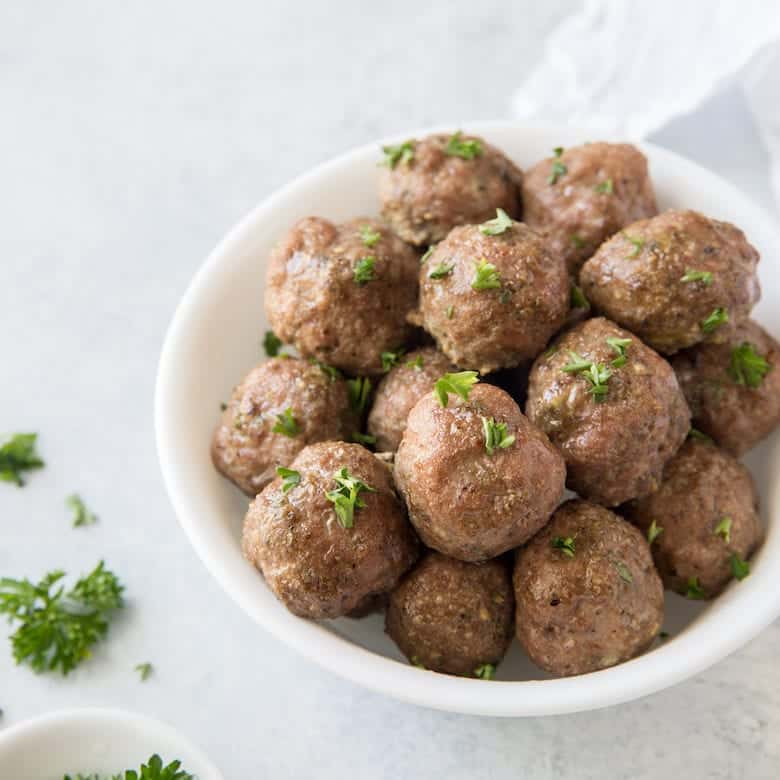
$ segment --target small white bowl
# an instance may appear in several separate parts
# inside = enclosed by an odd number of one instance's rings
[[[166,764],[178,759],[182,768],[200,780],[224,780],[223,776],[203,753],[170,727],[153,719],[129,712],[109,709],[75,709],[49,714],[0,731],[0,778],[7,780],[62,780],[64,774],[72,775],[97,773],[105,779],[127,769],[136,769],[156,752]]]
[[[353,681],[399,699],[449,711],[498,716],[546,715],[592,709],[644,696],[696,674],[747,642],[780,614],[780,590],[776,586],[776,572],[780,570],[780,497],[775,479],[779,450],[778,435],[762,445],[747,458],[762,494],[763,515],[769,526],[766,543],[752,562],[752,574],[707,605],[668,594],[666,628],[673,638],[630,662],[599,672],[566,679],[552,679],[531,665],[515,642],[495,682],[458,678],[420,670],[404,662],[394,645],[383,633],[381,616],[319,623],[294,617],[277,601],[260,576],[241,556],[240,530],[248,499],[215,472],[209,457],[210,436],[232,388],[261,357],[260,341],[267,326],[263,310],[266,259],[272,246],[298,218],[316,214],[336,220],[377,212],[376,177],[380,143],[394,143],[434,131],[427,129],[368,145],[317,167],[271,196],[228,233],[198,272],[177,309],[162,351],[156,390],[156,426],[158,450],[165,481],[181,525],[211,573],[248,614],[292,648],[325,667]],[[712,173],[672,153],[649,144],[639,144],[647,156],[661,208],[689,207],[738,224],[763,255],[760,271],[765,297],[753,315],[775,334],[780,333],[780,281],[775,270],[780,250],[780,238],[768,217],[735,188]],[[463,127],[500,147],[524,168],[549,154],[553,146],[570,146],[591,140],[589,135],[569,129],[522,125],[515,123],[472,123]]]

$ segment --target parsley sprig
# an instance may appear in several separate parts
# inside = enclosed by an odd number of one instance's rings
[[[388,372],[399,363],[405,352],[405,351],[402,347],[396,351],[383,351],[381,354],[382,371]]]
[[[475,677],[484,680],[492,680],[495,676],[496,668],[494,664],[487,663],[479,665],[475,668],[474,673]]]
[[[759,387],[765,376],[769,373],[770,365],[766,359],[758,353],[753,345],[747,342],[743,343],[732,349],[730,363],[727,371],[730,378],[737,384],[755,388]]]
[[[557,536],[551,540],[551,547],[554,549],[558,549],[562,552],[564,556],[571,558],[575,558],[576,548],[576,538],[569,536],[565,537]]]
[[[0,481],[14,482],[19,487],[23,486],[22,472],[44,467],[44,463],[36,451],[37,433],[18,433],[10,436],[0,445]]]
[[[554,157],[551,168],[551,172],[547,179],[547,183],[550,185],[556,184],[559,178],[568,172],[567,166],[560,159],[563,153],[563,147],[556,147],[553,149]]]
[[[359,259],[355,264],[353,270],[353,275],[355,283],[361,286],[376,279],[375,267],[376,257],[371,255]]]
[[[440,279],[449,275],[454,270],[454,264],[447,264],[442,262],[429,271],[428,278],[433,279]]]
[[[686,272],[680,279],[680,281],[685,283],[701,281],[706,287],[713,283],[713,273],[709,271],[701,271],[688,268]]]
[[[462,140],[462,131],[457,131],[450,137],[444,150],[447,155],[452,156],[456,156],[466,160],[472,160],[479,156],[484,152],[479,140],[475,139]]]
[[[300,425],[294,417],[292,408],[288,407],[282,414],[277,415],[277,421],[270,430],[274,433],[279,434],[292,438],[296,437],[301,431]]]
[[[704,590],[700,585],[697,577],[690,577],[687,582],[686,590],[684,595],[689,599],[698,600],[706,599],[706,594]]]
[[[501,276],[494,265],[483,258],[475,263],[475,275],[471,283],[471,287],[476,290],[481,291],[492,289],[497,289],[501,287]]]
[[[159,755],[155,754],[137,770],[128,770],[112,776],[109,780],[196,780],[193,775],[181,769],[181,762],[177,760],[165,765],[163,761]],[[102,780],[98,775],[79,775],[73,776],[66,774],[62,780]]]
[[[612,360],[611,362],[614,367],[622,367],[627,362],[627,356],[626,352],[633,340],[629,338],[608,337],[606,340],[607,344],[617,353],[617,357]]]
[[[721,536],[726,543],[729,544],[731,539],[730,535],[732,523],[732,519],[728,516],[724,516],[718,523],[713,531],[713,534]]]
[[[398,145],[383,146],[382,150],[385,156],[383,164],[393,170],[399,163],[408,165],[414,158],[414,148],[416,143],[414,139],[410,139]]]
[[[513,221],[502,208],[496,208],[496,218],[487,221],[481,224],[479,229],[482,234],[489,236],[494,236],[502,234],[513,226]]]
[[[360,237],[363,243],[366,247],[371,248],[375,246],[381,238],[382,236],[380,232],[373,229],[371,225],[365,224],[360,227],[359,232]]]
[[[729,559],[730,566],[733,576],[739,581],[745,579],[750,573],[750,565],[747,561],[743,560],[737,552],[733,552]]]
[[[446,373],[434,384],[434,393],[442,407],[447,407],[449,393],[454,393],[464,400],[468,400],[471,388],[474,384],[479,383],[478,372],[474,371],[461,371],[463,372]]]
[[[709,334],[713,332],[722,325],[729,321],[728,311],[724,308],[719,307],[713,310],[710,315],[701,322],[701,329],[705,334]]]
[[[78,580],[73,588],[67,591],[60,583],[65,575],[63,571],[52,571],[36,584],[28,580],[0,579],[0,614],[6,614],[11,623],[18,622],[19,626],[10,638],[14,658],[17,664],[26,663],[36,672],[59,670],[65,676],[91,655],[91,648],[107,634],[110,614],[123,605],[122,596],[123,587],[113,573],[107,570],[102,560],[90,574]]]
[[[285,495],[289,490],[301,483],[301,476],[300,472],[284,467],[280,466],[276,468],[276,474],[282,478],[282,491]]]
[[[279,355],[279,352],[283,344],[282,340],[277,337],[273,331],[267,330],[264,335],[263,344],[267,357],[275,357]]]
[[[66,507],[71,511],[72,527],[79,527],[94,524],[98,519],[96,515],[87,508],[80,496],[76,494],[72,494],[66,498]]]
[[[664,528],[658,525],[655,519],[653,519],[648,529],[647,534],[647,540],[649,545],[652,545],[657,538],[664,532]]]
[[[356,510],[365,507],[365,502],[360,497],[361,492],[377,492],[375,489],[351,475],[346,467],[342,467],[333,477],[337,485],[336,489],[326,492],[326,498],[334,504],[334,509],[340,525],[346,529],[354,527],[354,515]]]
[[[514,443],[516,439],[515,435],[508,434],[507,423],[496,423],[495,419],[482,416],[483,430],[485,438],[485,448],[488,454],[492,455],[496,449],[505,449],[509,447]]]
[[[608,388],[607,382],[612,375],[612,371],[609,367],[586,360],[576,352],[570,351],[569,354],[571,362],[563,366],[562,371],[569,373],[576,373],[585,378],[589,383],[588,391],[593,397],[595,401],[600,402],[606,399]]]

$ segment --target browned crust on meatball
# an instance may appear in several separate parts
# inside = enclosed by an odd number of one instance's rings
[[[414,322],[422,325],[436,340],[439,347],[456,365],[486,373],[501,368],[512,367],[535,357],[564,323],[569,306],[570,288],[568,276],[563,261],[548,254],[541,238],[522,223],[515,222],[503,234],[492,236],[485,236],[476,225],[455,228],[432,252],[420,269],[420,309],[411,317]],[[477,266],[480,260],[492,264],[500,277],[500,289],[473,289]],[[431,273],[451,266],[451,272],[440,278],[431,278]]]
[[[648,647],[661,629],[664,612],[663,586],[656,570],[646,541],[638,531],[620,517],[606,509],[582,500],[572,500],[559,507],[551,521],[517,556],[514,573],[517,637],[535,664],[551,673],[562,676],[577,675],[609,667],[636,656]],[[575,540],[573,558],[552,544],[558,538]]]
[[[376,450],[382,452],[394,452],[399,446],[411,408],[426,394],[431,392],[436,381],[453,368],[447,357],[434,348],[426,347],[409,353],[403,357],[400,363],[391,369],[378,385],[371,411],[368,418],[368,432],[376,438]]]
[[[732,224],[711,219],[691,210],[670,210],[652,218],[634,223],[602,245],[581,270],[580,281],[586,296],[596,308],[643,339],[646,343],[664,354],[670,354],[705,340],[716,343],[729,340],[734,327],[747,318],[761,294],[757,274],[758,252],[747,240],[743,232]],[[708,333],[701,325],[717,308],[728,311],[728,321]],[[711,272],[711,283],[681,280],[690,271]]]
[[[323,440],[347,438],[360,424],[350,405],[346,382],[328,376],[315,365],[293,358],[273,358],[255,367],[234,390],[213,436],[211,452],[215,468],[253,498],[276,474],[276,466],[287,466],[306,445]],[[272,430],[287,409],[291,409],[299,431],[293,438]]]
[[[601,243],[624,227],[638,220],[657,215],[656,199],[645,156],[633,145],[598,142],[565,149],[558,158],[553,157],[543,160],[527,171],[523,185],[524,220],[528,225],[546,236],[548,249],[553,255],[564,258],[570,273],[576,275],[582,263],[594,253]],[[566,172],[550,181],[555,162],[565,166]],[[598,191],[610,188],[607,182],[611,182],[611,191]]]
[[[683,443],[690,427],[690,414],[674,373],[667,362],[634,335],[599,317],[585,321],[563,335],[552,348],[537,359],[531,372],[526,413],[531,421],[545,432],[563,455],[567,468],[567,485],[582,496],[605,506],[613,506],[656,489],[664,465]],[[590,384],[583,374],[563,371],[564,367],[572,362],[571,352],[611,370],[606,397],[598,402],[589,391]],[[607,343],[606,338],[631,339],[624,366],[614,367],[617,352]]]
[[[295,615],[312,618],[335,618],[366,607],[370,596],[390,591],[419,555],[417,539],[394,492],[389,469],[362,446],[340,442],[324,442],[305,447],[289,467],[301,473],[300,483],[284,493],[280,477],[269,484],[250,506],[244,523],[242,545],[245,557],[258,568],[277,597]],[[342,467],[376,491],[359,493],[366,506],[355,511],[353,528],[342,528],[326,493],[337,488],[333,477]]]
[[[504,560],[494,560],[479,564],[462,562],[431,551],[402,580],[392,593],[386,615],[386,631],[411,662],[431,670],[449,674],[474,677],[479,667],[485,664],[498,665],[506,653],[514,632],[514,599],[510,572]]]
[[[763,540],[763,529],[758,512],[759,498],[749,471],[732,457],[712,444],[690,439],[665,468],[662,482],[655,493],[627,505],[623,510],[626,516],[646,534],[654,520],[657,528],[663,529],[651,546],[656,565],[667,588],[685,594],[691,579],[695,578],[707,598],[717,595],[733,577],[730,559],[735,552],[746,561]],[[732,519],[727,539],[715,531],[725,516]]]
[[[484,221],[495,216],[495,208],[503,208],[509,215],[519,217],[522,173],[502,152],[476,136],[463,135],[461,141],[476,140],[481,144],[482,153],[470,161],[445,152],[451,135],[441,133],[414,142],[414,158],[408,162],[400,162],[392,168],[384,167],[379,176],[379,193],[382,204],[382,214],[405,241],[420,246],[442,240],[452,228],[458,225]]]
[[[425,544],[443,553],[465,561],[480,561],[496,556],[526,541],[545,523],[562,496],[565,478],[563,460],[544,434],[529,423],[511,397],[500,388],[481,384],[472,388],[468,402],[450,394],[447,408],[443,408],[432,394],[424,396],[412,409],[395,461],[395,474],[398,487],[407,504],[411,520]],[[513,445],[487,454],[482,417],[490,418],[507,425],[507,435],[516,436]]]
[[[393,233],[386,223],[372,218],[357,218],[339,225],[318,217],[309,217],[299,221],[272,251],[269,262],[265,299],[266,313],[273,329],[283,341],[294,344],[303,356],[314,358],[352,374],[377,374],[382,372],[381,353],[404,345],[413,332],[405,317],[417,302],[419,261],[416,253]],[[355,280],[356,264],[368,257],[374,257],[374,278],[361,284]],[[372,246],[367,246],[359,233],[365,225],[382,236]]]
[[[780,361],[780,344],[756,322],[748,320],[735,329],[728,342],[721,344],[704,343],[673,356],[672,364],[691,410],[694,426],[713,438],[720,446],[736,457],[745,453],[774,431],[780,422],[780,372],[776,369]],[[730,370],[733,351],[747,344],[768,363],[769,371],[755,388],[739,381],[739,375]]]

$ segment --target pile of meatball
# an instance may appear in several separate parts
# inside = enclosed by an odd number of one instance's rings
[[[749,316],[760,295],[757,252],[736,226],[687,209],[658,212],[646,158],[631,144],[593,143],[554,151],[525,173],[486,140],[456,131],[384,147],[379,179],[381,213],[336,224],[320,216],[302,219],[278,242],[268,261],[265,309],[273,331],[265,335],[270,358],[253,369],[235,389],[213,437],[212,456],[217,469],[252,498],[243,526],[243,552],[290,612],[314,620],[385,611],[386,631],[413,665],[437,672],[491,680],[515,635],[532,662],[553,675],[578,675],[622,663],[647,649],[663,630],[665,588],[692,599],[709,599],[750,574],[750,558],[762,541],[757,492],[750,474],[737,458],[769,434],[780,421],[779,344]]]

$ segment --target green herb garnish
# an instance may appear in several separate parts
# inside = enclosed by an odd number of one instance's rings
[[[737,552],[734,552],[730,557],[729,562],[733,576],[739,581],[745,579],[750,573],[750,565],[747,561],[743,560]]]
[[[572,234],[569,239],[576,249],[582,249],[586,246],[587,242],[577,234]]]
[[[484,680],[490,680],[494,679],[496,668],[493,664],[485,663],[487,664],[482,664],[475,668],[474,673],[475,677]]]
[[[134,669],[139,675],[141,681],[144,682],[149,679],[153,671],[153,666],[150,662],[146,662],[135,665]]]
[[[480,225],[479,229],[484,235],[493,236],[502,234],[513,226],[513,221],[502,208],[496,208],[497,215],[495,219],[488,220]]]
[[[474,371],[461,371],[463,372],[446,373],[434,384],[434,393],[442,407],[447,407],[448,403],[448,393],[454,393],[464,400],[468,400],[470,391],[473,385],[479,382],[478,372]]]
[[[381,353],[381,362],[383,371],[388,372],[399,363],[405,352],[406,351],[402,348],[397,351],[385,351]]]
[[[606,340],[607,344],[617,353],[617,357],[612,360],[611,362],[614,367],[621,367],[626,364],[627,358],[626,351],[628,347],[632,342],[632,339],[626,338],[608,337]]]
[[[721,536],[726,543],[730,543],[730,535],[732,523],[732,519],[728,516],[723,516],[713,531],[714,534]]]
[[[481,417],[485,439],[485,447],[488,454],[492,455],[496,449],[505,449],[514,444],[516,437],[508,434],[506,423],[496,423],[494,418]]]
[[[289,490],[301,483],[301,475],[298,471],[279,466],[276,469],[276,474],[282,478],[282,491],[285,495]]]
[[[385,156],[383,164],[393,170],[398,163],[405,164],[409,164],[414,158],[414,150],[415,140],[411,139],[399,145],[382,146],[382,150]]]
[[[443,263],[440,263],[428,273],[428,278],[433,279],[440,279],[445,277],[449,275],[453,270],[455,264],[449,264]]]
[[[334,503],[334,509],[340,525],[346,529],[354,527],[354,514],[356,510],[365,507],[365,503],[360,497],[360,492],[378,492],[365,483],[349,474],[347,467],[342,467],[333,477],[338,487],[334,490],[326,491],[326,496],[328,500]]]
[[[689,430],[688,437],[689,438],[702,441],[708,443],[713,443],[713,439],[709,436],[701,431],[693,427]]]
[[[753,345],[745,341],[742,344],[732,349],[730,364],[727,370],[729,377],[737,384],[755,388],[759,387],[764,378],[770,370],[770,363],[756,351]]]
[[[81,498],[76,494],[72,494],[66,498],[66,506],[72,513],[71,517],[73,527],[79,527],[93,524],[98,520],[97,516],[88,509]]]
[[[706,598],[706,594],[704,590],[700,585],[697,577],[690,577],[688,580],[685,595],[688,599],[701,600]]]
[[[405,365],[408,367],[414,368],[417,370],[421,370],[424,365],[424,360],[422,355],[418,354],[414,360],[407,361]]]
[[[658,526],[655,519],[653,519],[648,529],[647,534],[647,540],[649,545],[652,545],[655,540],[663,533],[664,529],[663,527]]]
[[[576,308],[583,309],[586,311],[590,310],[591,306],[589,302],[581,288],[575,284],[572,284],[570,294],[570,304],[571,308]]]
[[[632,244],[633,248],[632,250],[626,257],[630,259],[636,258],[640,253],[645,243],[643,239],[637,237],[633,237],[624,232],[622,235],[628,242]]]
[[[40,468],[45,466],[35,449],[37,437],[36,433],[18,433],[10,436],[0,445],[0,481],[7,481],[15,483],[19,487],[23,486],[24,482],[21,476],[22,472]]]
[[[480,141],[475,139],[466,140],[462,140],[462,132],[458,131],[450,137],[444,150],[447,155],[459,157],[466,160],[472,160],[482,154],[483,150]]]
[[[277,415],[277,421],[271,429],[273,433],[284,435],[288,437],[293,438],[301,432],[301,428],[293,415],[293,410],[289,407],[281,414]]]
[[[351,408],[359,415],[363,414],[367,407],[372,387],[372,381],[367,377],[358,377],[347,381],[349,401]]]
[[[559,549],[566,557],[573,558],[575,557],[576,549],[576,542],[574,537],[565,537],[557,536],[551,540],[551,547],[554,549]]]
[[[553,151],[555,159],[552,161],[551,172],[547,180],[548,184],[553,185],[557,182],[560,177],[566,174],[568,170],[567,167],[560,159],[564,151],[562,147],[555,147]]]
[[[598,193],[603,194],[613,194],[613,181],[611,178],[607,178],[606,180],[594,186],[594,190]]]
[[[445,311],[446,318],[450,321],[453,317],[454,313],[454,307],[453,305],[449,305]]]
[[[682,283],[702,281],[705,286],[709,286],[713,280],[713,274],[709,271],[700,271],[692,269],[686,269],[686,273],[679,279]]]
[[[181,762],[177,760],[165,766],[159,755],[155,754],[150,758],[146,764],[142,764],[139,770],[128,770],[112,776],[109,780],[195,780],[193,775],[181,769]],[[73,777],[66,774],[62,780],[101,780],[98,775],[89,775],[85,776],[80,774]]]
[[[608,392],[608,388],[607,383],[612,374],[611,370],[606,366],[594,363],[585,359],[575,352],[571,351],[569,353],[571,362],[562,367],[562,371],[569,373],[576,373],[585,378],[589,384],[588,391],[593,396],[595,401],[599,402],[605,400]]]
[[[309,362],[313,365],[316,365],[332,382],[342,378],[342,373],[336,368],[321,362],[314,358],[310,358]]]
[[[425,263],[434,251],[435,245],[431,245],[421,257],[420,262],[421,265]]]
[[[501,287],[501,279],[495,265],[482,258],[475,265],[475,275],[471,283],[471,287],[476,290],[481,291],[492,289],[497,289]]]
[[[366,224],[360,227],[359,234],[362,241],[365,246],[371,248],[382,239],[381,233],[373,229],[371,225]]]
[[[263,345],[265,352],[268,357],[276,357],[279,353],[280,348],[283,346],[282,340],[277,337],[273,331],[267,330],[265,333],[263,341]]]
[[[704,333],[707,334],[711,333],[721,326],[729,321],[728,311],[723,308],[716,308],[706,319],[701,322],[701,328]]]
[[[375,270],[376,257],[372,255],[369,255],[358,260],[353,269],[353,274],[355,283],[361,286],[371,281],[376,279]]]
[[[360,444],[365,446],[372,445],[376,445],[376,438],[374,435],[366,434],[356,431],[352,433],[351,437],[353,441]]]
[[[59,584],[65,575],[63,571],[52,571],[36,584],[28,580],[0,579],[0,614],[8,614],[9,621],[21,624],[10,637],[16,664],[28,663],[35,672],[59,670],[65,676],[91,655],[91,647],[107,635],[109,617],[114,610],[123,606],[122,595],[123,587],[114,574],[106,570],[102,560],[90,574],[78,580],[73,588],[67,591]]]
[[[615,565],[622,580],[627,583],[633,583],[633,577],[629,569],[623,562],[617,561]]]

